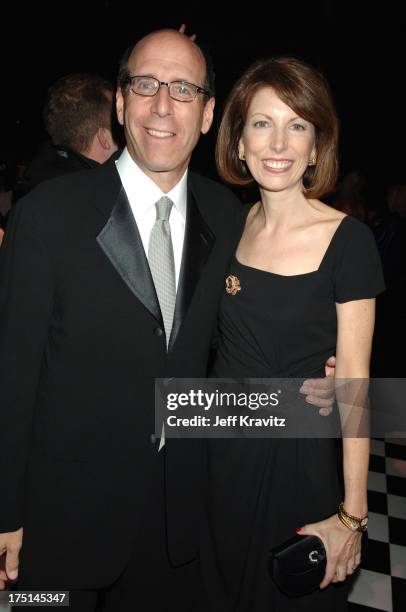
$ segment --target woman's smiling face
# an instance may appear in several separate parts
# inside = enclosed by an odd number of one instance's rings
[[[277,191],[290,190],[296,187],[303,189],[303,176],[309,164],[309,160],[316,156],[315,143],[315,128],[311,123],[298,116],[289,106],[282,101],[271,87],[264,87],[255,94],[250,104],[244,128],[239,144],[239,153],[245,155],[247,165],[253,177],[261,188],[271,191]]]

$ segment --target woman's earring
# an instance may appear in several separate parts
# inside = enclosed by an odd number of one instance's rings
[[[310,158],[308,164],[310,166],[315,166],[316,164],[316,157],[314,156]]]
[[[243,150],[241,149],[240,149],[238,154],[239,158],[241,161],[245,161],[246,157],[245,159],[245,154]]]

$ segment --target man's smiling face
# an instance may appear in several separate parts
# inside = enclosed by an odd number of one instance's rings
[[[171,190],[182,177],[189,163],[191,155],[199,139],[201,133],[206,133],[210,128],[213,117],[214,99],[207,100],[200,92],[192,102],[183,102],[170,98],[167,86],[162,86],[157,94],[151,97],[134,94],[129,88],[124,92],[119,89],[117,95],[117,112],[119,121],[124,127],[128,149],[136,164],[165,192]],[[133,50],[128,63],[129,76],[152,76],[162,82],[179,81],[186,81],[204,88],[206,71],[205,60],[198,47],[187,37],[174,31],[162,31],[150,35],[140,41]]]

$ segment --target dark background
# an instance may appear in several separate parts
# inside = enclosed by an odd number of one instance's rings
[[[213,148],[220,111],[226,95],[236,78],[255,59],[277,53],[295,54],[322,69],[331,84],[341,123],[341,172],[358,169],[380,190],[385,184],[404,181],[404,144],[406,136],[405,104],[403,95],[405,34],[400,3],[382,2],[374,8],[367,2],[328,0],[309,0],[305,2],[274,1],[261,4],[244,0],[240,8],[234,3],[194,1],[184,4],[173,2],[145,2],[141,4],[126,0],[83,0],[67,2],[14,4],[1,9],[2,94],[1,99],[0,156],[12,161],[28,158],[45,135],[42,125],[41,112],[47,88],[57,77],[72,71],[92,71],[114,80],[119,57],[128,44],[150,31],[163,27],[177,27],[184,22],[188,25],[187,33],[197,33],[198,40],[208,45],[213,56],[217,79],[217,115],[211,134],[203,139],[196,153],[194,163],[201,171],[214,175]]]

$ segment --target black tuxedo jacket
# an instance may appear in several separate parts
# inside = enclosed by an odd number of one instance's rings
[[[166,525],[168,555],[173,566],[182,564],[196,556],[201,454],[198,441],[169,440],[160,453],[154,438],[154,377],[204,377],[228,262],[241,228],[240,204],[230,191],[220,185],[189,172],[186,232],[173,329],[167,353],[161,314],[139,233],[113,161],[98,168],[44,183],[20,201],[13,212],[0,256],[0,457],[1,475],[0,532],[24,528],[22,559],[43,584],[63,584],[70,588],[107,585],[118,575],[137,544],[145,520],[163,520]]]

